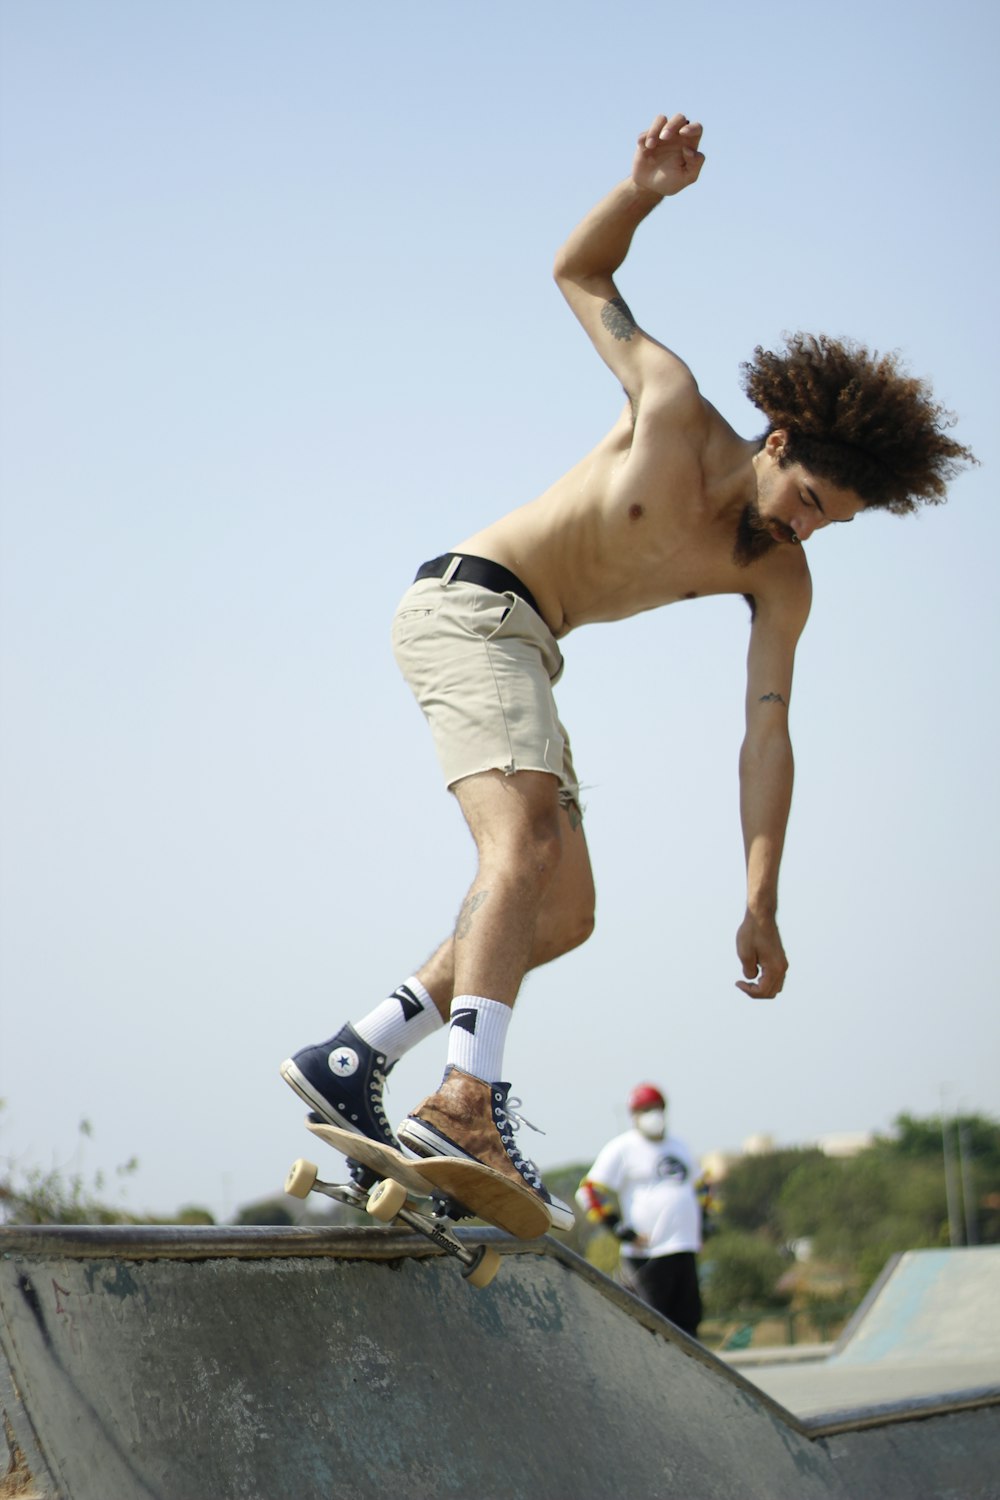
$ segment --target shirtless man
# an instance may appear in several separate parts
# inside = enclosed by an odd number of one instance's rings
[[[748,902],[735,939],[746,995],[770,999],[781,991],[788,965],[777,924],[778,876],[792,792],[793,766],[788,717],[795,649],[809,612],[812,586],[802,543],[827,525],[847,523],[872,505],[900,512],[944,498],[945,482],[971,454],[944,434],[949,420],[923,383],[900,372],[894,360],[822,337],[796,336],[781,355],[761,351],[745,370],[745,388],[769,421],[764,438],[742,439],[704,398],[683,360],[638,328],[613,279],[640,224],[661,202],[695,183],[703,167],[702,127],[681,115],[659,116],[639,138],[630,176],[599,203],[568,239],[556,258],[555,279],[596,349],[626,390],[628,405],[604,441],[544,494],[422,566],[396,613],[393,634],[396,657],[430,723],[443,772],[478,846],[478,868],[451,937],[386,1000],[321,1044],[302,1049],[281,1066],[286,1081],[322,1118],[395,1144],[383,1107],[384,1076],[405,1051],[450,1020],[448,1062],[441,1085],[400,1126],[398,1139],[416,1154],[471,1155],[526,1183],[546,1201],[556,1227],[570,1227],[573,1210],[552,1197],[514,1139],[520,1121],[500,1080],[506,1027],[524,975],[586,941],[594,925],[594,887],[569,746],[551,692],[564,663],[557,643],[579,625],[620,620],[653,608],[705,595],[743,594],[752,614],[747,670],[746,729],[739,765]]]

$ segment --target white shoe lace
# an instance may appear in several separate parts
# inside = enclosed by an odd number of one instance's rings
[[[514,1137],[523,1125],[537,1133],[546,1134],[541,1128],[536,1126],[519,1112],[522,1105],[521,1098],[509,1097],[505,1104],[497,1106],[495,1110],[496,1120],[502,1143],[514,1166],[530,1185],[541,1190],[544,1186],[539,1170],[534,1162],[520,1151]]]
[[[391,1067],[381,1068],[376,1064],[372,1070],[369,1086],[369,1104],[379,1126],[388,1136],[392,1137],[392,1129],[385,1111],[383,1099],[383,1092],[386,1086],[387,1075]]]

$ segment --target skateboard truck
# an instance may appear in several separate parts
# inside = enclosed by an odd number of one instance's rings
[[[443,1252],[459,1260],[470,1283],[478,1287],[489,1285],[500,1266],[500,1257],[493,1247],[469,1247],[453,1232],[453,1220],[471,1215],[521,1240],[533,1239],[553,1226],[547,1205],[527,1186],[474,1159],[451,1157],[406,1157],[396,1148],[312,1116],[305,1121],[310,1132],[339,1153],[350,1165],[351,1182],[331,1184],[319,1181],[317,1166],[303,1158],[294,1164],[286,1183],[286,1191],[304,1200],[312,1189],[365,1212],[386,1225],[398,1221],[417,1231]]]
[[[432,1217],[441,1220],[446,1219],[454,1222],[464,1218],[472,1217],[469,1210],[452,1197],[438,1190],[432,1190],[429,1196]],[[347,1165],[350,1177],[366,1196],[372,1192],[379,1182],[384,1180],[374,1169],[351,1157],[346,1157]]]
[[[482,1288],[490,1284],[499,1269],[500,1257],[495,1249],[486,1246],[468,1247],[440,1221],[445,1215],[444,1200],[438,1199],[434,1217],[424,1211],[403,1184],[389,1178],[379,1179],[371,1169],[349,1159],[352,1181],[348,1183],[327,1183],[319,1178],[318,1169],[313,1163],[301,1158],[292,1165],[285,1183],[285,1192],[304,1201],[312,1191],[367,1213],[384,1224],[400,1222],[415,1230],[462,1264],[462,1276],[474,1287]],[[372,1178],[374,1186],[361,1182],[362,1177]]]
[[[472,1216],[470,1212],[454,1198],[439,1190],[432,1190],[429,1196],[434,1218],[455,1221]],[[366,1194],[370,1193],[383,1178],[376,1170],[354,1157],[347,1156],[346,1161],[350,1177]],[[307,1117],[309,1122],[315,1124],[324,1124],[322,1117],[313,1111]],[[360,1208],[366,1207],[363,1202]]]

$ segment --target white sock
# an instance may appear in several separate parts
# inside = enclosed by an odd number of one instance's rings
[[[512,1013],[511,1007],[481,996],[459,995],[452,1001],[447,1062],[488,1083],[500,1081],[506,1036]]]
[[[395,1062],[412,1047],[441,1027],[444,1022],[428,991],[414,975],[410,977],[360,1021],[351,1023],[361,1039],[386,1056],[388,1063]]]

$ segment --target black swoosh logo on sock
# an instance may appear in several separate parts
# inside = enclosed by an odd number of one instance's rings
[[[475,1035],[478,1018],[478,1011],[473,1008],[461,1008],[451,1012],[451,1026],[467,1030],[471,1035]]]
[[[393,998],[397,998],[403,1012],[404,1021],[410,1021],[423,1012],[424,1006],[407,985],[400,985],[393,993]]]

